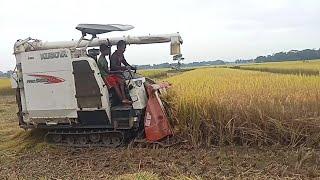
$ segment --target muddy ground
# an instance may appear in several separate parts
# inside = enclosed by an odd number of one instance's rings
[[[115,149],[105,148],[74,148],[60,147],[49,145],[43,142],[41,137],[37,137],[37,134],[24,131],[18,128],[16,116],[15,117],[16,108],[15,101],[13,96],[1,96],[0,102],[0,179],[113,179],[117,177],[121,179],[219,179],[229,178],[232,179],[236,178],[241,179],[277,179],[281,178],[302,179],[320,178],[320,151],[315,149],[299,148],[291,149],[287,147],[258,147],[254,148],[242,147],[213,147],[208,149],[194,148],[187,144],[169,148],[154,149],[150,148],[134,148],[124,147]],[[130,174],[135,174],[135,176],[130,176]],[[146,172],[150,174],[145,175]]]

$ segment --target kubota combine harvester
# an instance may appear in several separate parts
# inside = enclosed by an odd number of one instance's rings
[[[99,50],[94,48],[107,43],[114,45],[122,39],[128,44],[134,44],[171,43],[171,55],[180,55],[180,46],[182,39],[178,33],[170,34],[141,36],[135,37],[103,38],[99,39],[96,35],[116,31],[123,31],[130,30],[134,26],[114,24],[109,25],[87,24],[80,24],[75,28],[81,31],[82,35],[78,41],[45,42],[35,39],[29,38],[17,41],[14,46],[14,52],[16,59],[16,68],[15,73],[12,77],[12,85],[16,90],[17,103],[19,110],[18,114],[20,127],[27,129],[35,128],[48,130],[46,136],[48,142],[73,146],[99,146],[116,147],[143,134],[146,142],[158,142],[173,134],[169,124],[167,116],[159,96],[159,89],[166,88],[167,84],[154,84],[130,70],[123,71],[123,76],[126,82],[126,94],[133,103],[129,105],[122,105],[117,98],[113,89],[108,89],[100,75],[96,60]],[[86,39],[86,35],[91,35],[91,39]]]

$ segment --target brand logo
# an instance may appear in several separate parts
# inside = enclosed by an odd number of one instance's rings
[[[41,60],[50,59],[59,58],[63,58],[68,57],[68,56],[66,51],[57,51],[59,52],[54,52],[44,53],[40,54],[41,58]]]
[[[35,77],[35,79],[29,80],[27,80],[27,83],[35,83],[52,84],[61,83],[65,81],[63,78],[55,77],[56,76],[45,75],[33,74],[29,74],[31,75],[27,75],[30,76]]]

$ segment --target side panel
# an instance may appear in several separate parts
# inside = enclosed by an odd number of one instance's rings
[[[107,116],[106,120],[109,120],[109,123],[111,123],[111,114],[110,109],[109,94],[108,89],[100,75],[100,72],[94,59],[87,57],[81,57],[73,59],[72,65],[73,64],[76,93],[77,104],[80,111],[90,111],[103,110],[106,112]]]
[[[107,121],[108,117],[106,113],[106,111],[102,110],[97,110],[95,111],[80,111],[78,112],[79,122],[84,126],[97,126],[101,128],[102,125],[112,127],[110,121]]]
[[[134,109],[140,109],[140,110],[145,108],[147,104],[147,100],[148,101],[146,93],[144,83],[145,83],[145,79],[143,76],[142,78],[138,78],[130,80],[129,82],[129,86],[131,86],[131,88],[129,91],[130,96],[133,102],[133,104],[132,104]]]
[[[80,61],[75,61],[72,63],[74,71],[73,74],[74,74],[76,91],[76,96],[77,100],[78,108],[82,109],[83,108],[95,108],[100,109],[102,106],[101,97],[102,95],[100,91],[100,87],[99,87],[94,75],[94,70],[92,70],[88,61],[84,60],[78,60]]]
[[[77,118],[77,105],[75,97],[75,91],[71,55],[69,49],[53,49],[55,50],[35,51],[24,53],[24,56],[21,61],[23,76],[23,80],[25,95],[27,115],[30,118]]]

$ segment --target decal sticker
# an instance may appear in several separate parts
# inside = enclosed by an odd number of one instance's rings
[[[36,83],[51,84],[61,83],[65,81],[63,78],[55,77],[56,76],[45,75],[33,74],[31,74],[27,76],[31,76],[36,78],[37,79],[27,80],[27,83]]]
[[[54,52],[44,53],[40,54],[41,58],[41,60],[47,59],[62,58],[68,57],[67,52],[65,51],[56,51],[58,52]]]

